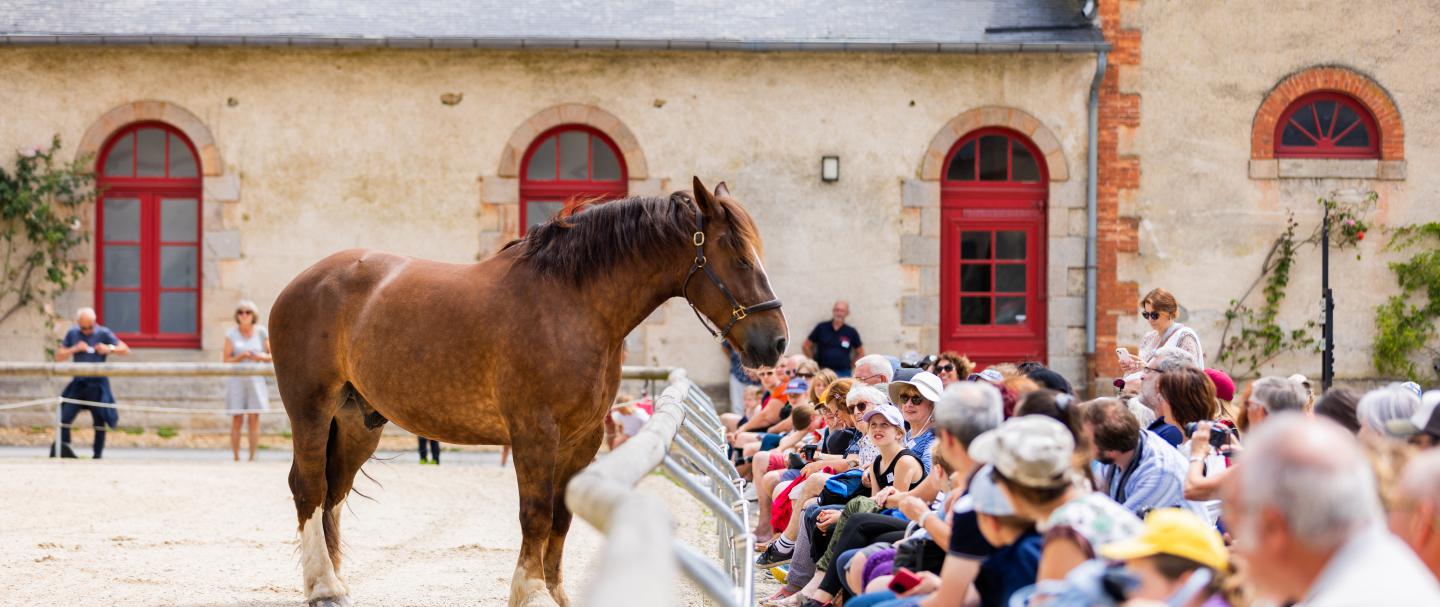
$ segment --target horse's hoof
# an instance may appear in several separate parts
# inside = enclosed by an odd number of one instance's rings
[[[319,598],[308,601],[307,607],[352,607],[352,603],[347,596],[338,596],[340,597]]]

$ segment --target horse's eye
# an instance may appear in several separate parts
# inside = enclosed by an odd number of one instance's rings
[[[742,269],[747,271],[752,269],[752,264],[745,259],[737,256],[736,261],[737,265]]]

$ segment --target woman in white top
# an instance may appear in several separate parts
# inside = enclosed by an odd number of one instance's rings
[[[1156,351],[1163,347],[1176,347],[1190,354],[1199,370],[1206,368],[1203,350],[1197,333],[1191,328],[1175,321],[1178,315],[1178,303],[1172,294],[1162,288],[1156,288],[1147,294],[1142,301],[1142,314],[1152,329],[1141,338],[1138,356],[1122,356],[1121,365],[1126,374],[1138,373],[1148,366]]]
[[[231,438],[232,450],[235,461],[239,461],[239,450],[242,421],[248,421],[249,447],[249,461],[255,461],[259,437],[259,412],[269,410],[268,391],[264,376],[233,376],[228,378],[227,409],[233,416]],[[247,300],[238,302],[235,313],[236,326],[227,332],[223,355],[224,362],[230,363],[253,362],[268,362],[272,360],[267,328],[259,324],[258,309],[253,302]]]

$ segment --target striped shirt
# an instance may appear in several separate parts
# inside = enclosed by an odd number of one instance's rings
[[[1141,440],[1137,446],[1135,456],[1128,467],[1122,469],[1112,464],[1094,463],[1095,471],[1109,497],[1138,515],[1153,509],[1172,507],[1183,508],[1203,515],[1203,509],[1198,510],[1184,498],[1184,484],[1188,469],[1186,457],[1158,435],[1148,430],[1141,432]]]

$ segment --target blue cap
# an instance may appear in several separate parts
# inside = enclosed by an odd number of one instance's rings
[[[796,377],[789,382],[785,390],[785,394],[804,394],[808,389],[808,383],[805,379]]]
[[[986,464],[974,477],[969,484],[968,494],[972,501],[974,512],[998,517],[1005,516],[1014,516],[1015,512],[1011,503],[996,483],[993,476],[993,465]]]

